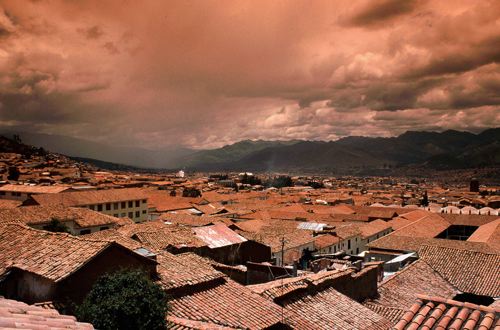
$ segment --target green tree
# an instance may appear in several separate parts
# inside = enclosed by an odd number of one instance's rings
[[[80,321],[92,323],[95,328],[102,329],[166,329],[166,323],[167,302],[166,295],[160,285],[153,283],[141,270],[122,270],[115,273],[107,274],[98,279],[94,286],[81,305],[77,308],[76,315]]]
[[[55,218],[52,218],[49,224],[43,227],[43,229],[52,232],[58,232],[71,233],[68,227],[63,223],[59,220]]]
[[[18,180],[20,176],[20,172],[16,166],[10,166],[8,172],[8,180],[16,181]]]

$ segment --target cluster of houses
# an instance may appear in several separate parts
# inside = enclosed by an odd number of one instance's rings
[[[213,177],[120,173],[84,170],[77,179],[52,183],[6,179],[0,187],[0,328],[61,328],[92,329],[93,325],[79,322],[72,314],[101,275],[124,268],[141,269],[166,292],[169,298],[166,320],[170,329],[496,329],[500,326],[500,221],[495,190],[481,196],[464,189],[453,190],[424,186],[429,205],[412,204],[410,199],[421,200],[420,188],[392,182],[352,179],[324,180],[321,188],[313,189],[304,184],[276,189],[227,185],[225,176],[221,185]],[[474,211],[473,199],[479,200],[490,212]],[[391,184],[398,189],[405,185],[404,193],[385,189]],[[76,184],[83,177],[91,177],[86,184]],[[19,157],[4,155],[3,159],[19,160]],[[394,203],[397,195],[404,203]]]

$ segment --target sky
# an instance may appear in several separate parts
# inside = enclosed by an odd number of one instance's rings
[[[0,127],[33,132],[65,135],[118,145],[139,146],[156,149],[172,146],[196,148],[214,148],[246,139],[283,140],[297,139],[316,140],[333,140],[350,135],[373,136],[394,136],[409,130],[465,130],[475,132],[500,125],[500,1],[367,0],[217,1],[213,0],[126,1],[0,0]]]

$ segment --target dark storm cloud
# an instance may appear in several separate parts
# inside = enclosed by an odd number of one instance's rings
[[[56,0],[49,2],[12,1],[0,3],[0,31],[5,31],[0,43],[0,124],[33,127],[34,131],[64,134],[121,144],[135,144],[157,148],[169,144],[181,144],[193,147],[213,147],[243,139],[335,139],[345,135],[391,136],[407,129],[479,129],[500,121],[499,72],[500,32],[498,28],[500,5],[499,1],[347,1],[233,1],[224,4],[210,1],[147,1],[143,2],[101,1],[72,2]]]
[[[373,1],[368,1],[358,9],[356,11],[350,18],[346,19],[346,23],[349,25],[364,27],[380,26],[388,21],[403,15],[410,13],[415,10],[419,2],[416,0],[377,0]]]

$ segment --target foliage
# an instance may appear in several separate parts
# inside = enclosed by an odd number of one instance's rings
[[[10,166],[8,172],[8,180],[17,181],[19,179],[20,173],[20,172],[16,166]]]
[[[242,184],[256,185],[260,185],[262,184],[261,180],[257,177],[253,175],[249,175],[246,173],[242,176],[241,181]]]
[[[68,227],[63,223],[59,220],[55,218],[52,218],[49,224],[43,227],[43,229],[52,232],[58,232],[71,233]]]
[[[144,273],[139,270],[122,270],[115,273],[105,275],[98,279],[94,286],[83,302],[77,309],[76,314],[79,320],[92,323],[95,328],[102,329],[166,329],[166,323],[165,319],[167,310],[167,302],[166,295],[160,285],[153,283]]]
[[[191,198],[201,197],[202,195],[201,191],[198,189],[194,188],[190,188],[188,187],[183,190],[182,196],[185,197],[193,197]]]
[[[278,188],[286,187],[290,187],[293,186],[293,182],[290,176],[280,176],[272,178],[270,181],[267,182],[267,186]]]

